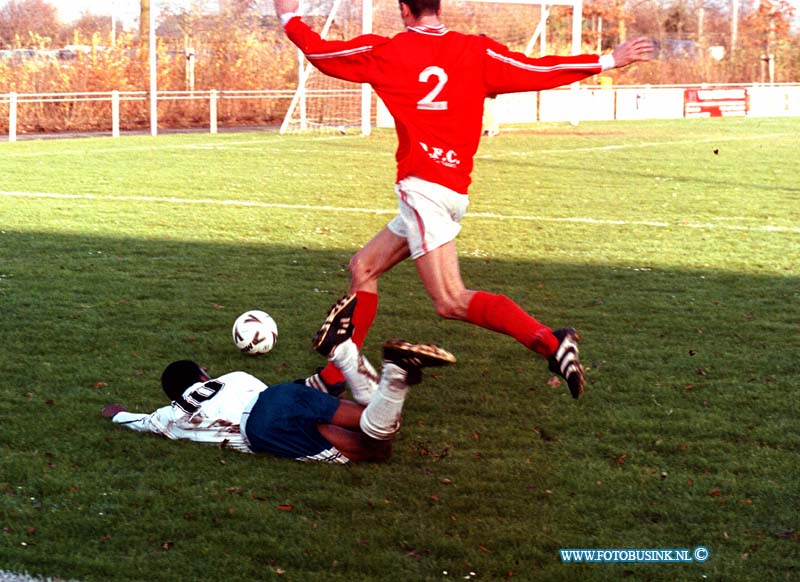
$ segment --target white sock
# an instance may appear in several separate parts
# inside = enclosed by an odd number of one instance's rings
[[[378,374],[368,360],[363,356],[354,342],[349,339],[335,347],[330,359],[343,374],[355,401],[363,405],[367,405],[378,388]]]
[[[360,428],[368,436],[378,440],[390,440],[400,428],[403,405],[409,388],[406,382],[407,372],[392,363],[385,363],[377,392],[373,395],[371,400],[362,414],[360,421]]]

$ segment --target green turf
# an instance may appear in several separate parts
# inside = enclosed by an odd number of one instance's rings
[[[798,416],[800,337],[800,155],[800,119],[743,119],[554,124],[515,128],[481,144],[469,210],[458,242],[466,285],[508,295],[546,324],[578,326],[589,380],[585,397],[575,403],[563,387],[549,387],[546,365],[507,337],[437,318],[409,263],[382,279],[380,312],[364,349],[378,362],[380,340],[393,336],[439,343],[456,354],[459,364],[434,372],[410,397],[393,459],[386,465],[325,466],[252,456],[134,433],[101,418],[100,408],[113,400],[143,412],[164,404],[157,380],[170,360],[191,356],[218,373],[240,368],[271,382],[305,376],[323,362],[308,346],[328,307],[347,287],[349,257],[393,216],[393,134],[380,132],[372,136],[185,135],[0,143],[0,369],[4,379],[0,404],[0,569],[88,581],[421,580],[788,580],[800,576],[800,421]],[[558,548],[692,548],[703,545],[712,553],[704,564],[563,564]],[[273,353],[252,359],[235,352],[229,330],[237,314],[254,307],[273,314],[281,332]]]

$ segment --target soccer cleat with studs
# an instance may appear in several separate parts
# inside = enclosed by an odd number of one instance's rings
[[[343,380],[342,382],[330,383],[324,380],[320,372],[321,372],[323,368],[318,368],[316,373],[306,378],[301,378],[294,381],[293,383],[307,386],[336,397],[341,399],[346,389],[346,384]]]
[[[584,391],[585,381],[585,371],[579,360],[578,344],[580,337],[576,330],[570,326],[552,331],[559,341],[559,345],[555,353],[548,359],[550,371],[565,379],[573,398],[578,399]]]
[[[330,357],[336,346],[350,338],[353,332],[352,318],[357,302],[357,296],[354,294],[345,296],[332,306],[322,326],[316,334],[312,342],[312,348],[325,357]]]
[[[449,365],[456,362],[456,358],[449,352],[434,344],[416,344],[400,339],[387,340],[383,345],[383,358],[385,362],[394,364],[406,371],[408,384],[418,384],[421,380],[421,368]]]

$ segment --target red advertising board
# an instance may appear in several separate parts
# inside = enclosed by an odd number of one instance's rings
[[[710,87],[706,88],[688,88],[684,90],[684,117],[720,117],[743,116],[747,115],[747,91],[745,87]]]

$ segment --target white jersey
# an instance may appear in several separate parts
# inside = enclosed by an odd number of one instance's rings
[[[243,412],[249,409],[259,394],[269,386],[253,376],[244,372],[233,372],[205,382],[199,382],[189,387],[179,399],[149,414],[138,414],[126,412],[118,412],[111,420],[140,432],[152,432],[177,440],[187,440],[229,448],[243,452],[252,452],[240,430],[240,423]]]

